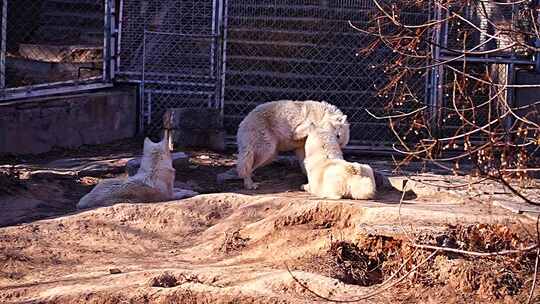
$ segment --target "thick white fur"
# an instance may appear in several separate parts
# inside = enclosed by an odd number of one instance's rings
[[[370,199],[374,197],[376,192],[376,186],[373,169],[368,165],[351,162],[348,162],[344,159],[337,139],[332,131],[328,131],[328,128],[320,128],[312,125],[309,129],[305,146],[306,156],[304,162],[308,178],[308,184],[302,186],[303,189],[321,198],[332,199],[350,198],[355,199]]]
[[[166,136],[161,142],[155,143],[146,138],[144,142],[143,154],[140,167],[136,174],[126,179],[111,179],[102,181],[89,193],[80,199],[77,208],[81,209],[99,206],[107,206],[122,202],[127,203],[159,202],[196,195],[197,193],[187,190],[182,190],[178,192],[173,188],[175,177],[175,170],[172,166],[172,160]]]
[[[238,152],[237,172],[239,176],[244,179],[244,186],[248,189],[254,189],[258,186],[253,183],[251,176],[253,171],[257,168],[271,163],[276,157],[279,152],[295,151],[299,163],[303,165],[305,139],[307,135],[306,131],[311,124],[330,126],[338,140],[342,148],[349,142],[349,126],[346,116],[335,106],[325,102],[281,100],[259,105],[246,116],[240,124],[237,135]],[[301,166],[305,174],[305,169]]]

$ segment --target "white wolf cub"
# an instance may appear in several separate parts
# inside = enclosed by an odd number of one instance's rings
[[[354,199],[370,199],[374,197],[376,192],[376,183],[373,169],[368,165],[345,161],[338,141],[334,133],[328,128],[322,128],[312,125],[308,128],[308,135],[306,140],[305,149],[306,153],[304,163],[307,172],[308,184],[302,186],[302,189],[322,198],[331,199],[351,198]]]
[[[346,116],[335,106],[325,102],[281,100],[266,103],[259,105],[246,116],[240,124],[237,134],[238,153],[237,170],[238,176],[244,179],[244,186],[248,189],[254,189],[258,186],[252,181],[252,172],[257,168],[271,163],[276,157],[279,152],[294,151],[304,172],[303,164],[306,133],[301,131],[312,124],[330,126],[334,134],[338,138],[339,146],[343,147],[349,142],[349,126]]]
[[[144,142],[143,154],[140,167],[136,174],[126,179],[110,179],[101,181],[91,192],[82,197],[77,205],[78,209],[89,208],[99,206],[108,206],[117,203],[141,203],[166,201],[174,199],[179,199],[196,195],[198,193],[188,190],[181,190],[173,188],[175,177],[175,170],[172,165],[172,159],[166,135],[161,142],[153,143],[150,139],[146,138]]]

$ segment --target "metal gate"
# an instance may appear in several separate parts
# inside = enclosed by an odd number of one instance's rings
[[[120,29],[119,76],[126,80],[140,83],[140,128],[148,134],[156,134],[161,128],[163,114],[167,108],[182,107],[221,108],[221,71],[222,41],[220,37],[221,19],[223,8],[221,1],[213,0],[198,1],[194,0],[171,0],[167,1],[151,0],[123,0],[122,7]]]

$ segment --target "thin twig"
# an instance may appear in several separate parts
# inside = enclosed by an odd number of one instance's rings
[[[540,247],[537,249],[535,263],[535,271],[534,271],[532,284],[528,299],[527,304],[530,304],[533,299],[534,295],[534,291],[536,286],[537,279],[538,269],[540,254]],[[537,217],[536,224],[536,232],[537,244],[540,244],[540,225],[539,227],[540,219],[540,213]]]
[[[537,280],[538,269],[540,253],[540,248],[537,248],[535,263],[535,270],[533,276],[533,280],[527,303],[528,304],[532,303],[533,298]]]
[[[469,251],[451,248],[429,245],[419,244],[413,243],[408,245],[415,248],[430,250],[434,250],[448,252],[457,253],[467,255],[482,257],[498,256],[505,255],[520,254],[531,251],[538,248],[538,244],[531,245],[527,247],[521,249],[511,250],[506,250],[495,252],[490,252],[486,253],[480,252]]]
[[[403,224],[401,214],[402,203],[403,203],[405,196],[407,192],[408,185],[407,181],[403,181],[405,184],[401,190],[402,191],[402,195],[400,199],[398,210],[398,218],[401,229],[407,238],[410,242],[413,242],[411,237],[404,227]]]
[[[406,117],[416,113],[424,110],[427,109],[427,105],[423,107],[408,113],[399,114],[386,116],[377,116],[369,111],[370,110],[366,109],[365,110],[369,115],[378,120],[380,120],[394,118]]]

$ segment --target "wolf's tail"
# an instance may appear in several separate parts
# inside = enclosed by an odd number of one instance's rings
[[[375,197],[376,191],[376,182],[374,176],[373,170],[370,166],[366,165],[357,165],[356,168],[359,172],[349,180],[349,187],[351,190],[351,195],[353,199],[371,199]]]

